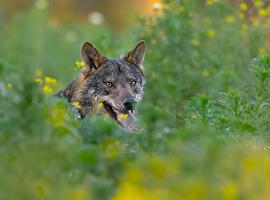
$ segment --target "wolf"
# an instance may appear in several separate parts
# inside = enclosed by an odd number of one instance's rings
[[[131,131],[135,129],[136,118],[134,109],[136,104],[143,98],[143,87],[146,81],[143,71],[143,63],[146,49],[146,45],[144,41],[140,41],[132,50],[119,58],[109,59],[102,55],[92,43],[88,42],[84,43],[81,49],[81,54],[82,60],[85,64],[77,78],[73,81],[64,89],[55,94],[57,98],[66,98],[69,102],[77,104],[76,108],[81,118],[97,114],[100,115],[107,115],[114,119],[123,127]]]

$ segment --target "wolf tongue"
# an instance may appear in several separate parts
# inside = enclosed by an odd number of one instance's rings
[[[132,110],[128,110],[126,114],[120,114],[117,116],[117,120],[122,124],[122,126],[130,131],[134,129],[135,127],[134,122],[135,124],[136,118],[132,112],[130,111]]]

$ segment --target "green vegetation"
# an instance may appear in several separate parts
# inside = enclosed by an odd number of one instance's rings
[[[264,2],[256,0],[249,4],[239,1],[234,6],[224,1],[213,1],[165,0],[154,14],[142,20],[142,24],[130,31],[136,36],[131,37],[129,32],[121,34],[102,26],[82,25],[68,23],[59,25],[51,23],[48,17],[48,10],[40,10],[34,7],[3,26],[0,33],[0,171],[0,199],[63,199],[74,200],[97,199],[130,200],[197,199],[267,199],[270,195],[269,191],[270,183],[270,124],[270,56],[265,53],[268,48],[267,39],[269,35],[270,9]],[[137,40],[145,39],[148,45],[145,63],[145,72],[147,79],[144,101],[138,106],[139,121],[141,129],[131,134],[122,129],[113,120],[96,117],[76,121],[73,113],[67,109],[67,102],[54,99],[51,94],[65,85],[78,74],[80,63],[74,64],[80,57],[80,48],[84,41],[91,40],[105,55],[112,56],[118,55],[130,49]]]

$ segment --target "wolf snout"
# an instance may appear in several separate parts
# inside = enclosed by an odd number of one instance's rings
[[[128,97],[130,98],[125,98],[123,102],[124,106],[127,110],[133,110],[136,103],[137,103],[135,99],[133,98]]]

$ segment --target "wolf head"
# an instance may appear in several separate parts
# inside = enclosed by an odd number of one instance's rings
[[[86,65],[82,70],[78,78],[74,81],[65,89],[56,94],[57,96],[66,98],[71,102],[78,102],[80,106],[78,109],[82,117],[93,114],[98,106],[98,114],[107,114],[117,121],[120,124],[131,131],[134,127],[134,123],[136,120],[134,113],[134,106],[143,98],[143,86],[145,82],[144,75],[142,69],[142,65],[145,53],[145,42],[141,41],[136,46],[136,47],[121,58],[117,59],[109,59],[104,56],[89,42],[85,42],[81,50],[82,58]]]

